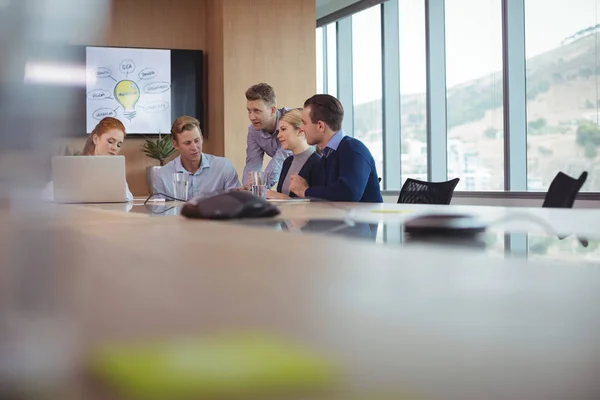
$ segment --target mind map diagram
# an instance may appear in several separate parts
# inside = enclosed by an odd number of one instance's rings
[[[137,67],[134,57],[115,59],[120,54],[111,54],[110,50],[125,50],[110,48],[96,48],[105,50],[102,55],[94,57],[88,57],[88,66],[92,79],[88,81],[87,100],[87,107],[88,133],[91,132],[90,127],[105,117],[119,117],[125,124],[129,133],[158,133],[168,131],[171,117],[170,112],[170,92],[171,88],[170,77],[170,56],[165,62],[165,55],[147,54],[153,50],[137,49],[128,49],[134,54],[139,51],[146,52],[145,57],[140,57],[146,62],[141,69]],[[160,69],[168,69],[166,76]],[[106,65],[100,64],[105,60]]]

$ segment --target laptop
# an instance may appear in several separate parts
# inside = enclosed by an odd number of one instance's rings
[[[54,156],[52,160],[52,176],[54,188],[54,201],[58,203],[113,203],[126,202],[126,177],[125,158],[121,156]]]

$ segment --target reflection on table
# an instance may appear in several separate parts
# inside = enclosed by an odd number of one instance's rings
[[[531,259],[544,259],[550,261],[574,261],[600,264],[600,239],[582,238],[571,235],[565,237],[541,233],[534,233],[528,234],[507,232],[500,230],[491,230],[471,238],[465,238],[445,236],[438,236],[413,238],[403,233],[403,227],[402,223],[392,222],[368,223],[364,222],[321,219],[308,220],[300,219],[237,220],[228,222],[248,226],[261,227],[301,234],[317,234],[365,240],[387,245],[399,245],[428,244],[466,248],[486,252],[500,256],[512,256],[525,257]]]
[[[134,213],[138,213],[145,214],[152,216],[176,216],[180,215],[183,203],[179,202],[170,202],[150,203],[143,204],[134,204],[130,210],[130,212]]]
[[[421,238],[416,239],[403,234],[403,222],[419,212],[406,209],[405,213],[388,214],[372,213],[378,220],[363,221],[355,216],[364,217],[359,214],[349,212],[352,208],[345,204],[319,204],[314,205],[288,205],[282,207],[282,214],[279,218],[269,219],[253,219],[226,221],[228,223],[262,227],[275,230],[301,234],[317,234],[365,240],[387,245],[434,244],[465,248],[485,252],[503,257],[513,256],[552,261],[575,261],[600,265],[600,235],[591,237],[580,235],[555,234],[538,228],[536,232],[525,233],[513,232],[511,224],[499,225],[494,226],[484,233],[472,238],[460,238],[445,236]],[[129,212],[146,214],[150,216],[179,216],[184,204],[176,202],[143,203],[138,202],[129,207]],[[487,207],[481,207],[475,211],[483,209],[488,212]],[[503,208],[496,208],[496,213],[500,210],[505,212]],[[305,212],[309,206],[312,212]],[[290,215],[299,217],[285,217]]]
[[[379,224],[329,219],[313,219],[309,220],[299,219],[287,219],[283,220],[273,219],[247,219],[243,220],[234,220],[229,222],[251,226],[265,227],[281,231],[286,231],[298,233],[309,233],[340,236],[373,241],[377,241]]]

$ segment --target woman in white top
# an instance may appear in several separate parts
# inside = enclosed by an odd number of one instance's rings
[[[98,123],[88,138],[82,151],[81,155],[98,156],[118,155],[121,149],[126,133],[126,129],[121,121],[112,117],[105,117]],[[53,189],[53,182],[50,182],[44,189],[42,197],[48,200],[53,200],[54,196]],[[127,200],[133,200],[133,196],[126,184],[126,194]]]

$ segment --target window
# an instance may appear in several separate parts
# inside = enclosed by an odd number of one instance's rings
[[[383,143],[382,84],[381,9],[381,5],[378,5],[352,15],[352,51],[353,85],[354,136],[367,146],[374,157],[378,174],[382,177],[383,171]]]
[[[332,23],[326,26],[326,33],[327,41],[326,45],[327,63],[327,85],[326,92],[331,95],[337,97],[337,27],[336,23]]]
[[[427,82],[426,77],[426,38],[425,15],[425,2],[421,0],[401,0],[399,4],[399,67],[401,106],[401,163],[402,183],[408,178],[427,180],[427,114],[426,91]]]
[[[501,0],[455,0],[445,3],[446,43],[447,124],[448,178],[461,178],[456,190],[503,190],[504,177],[503,126],[502,43],[502,23]],[[544,16],[544,12],[540,11],[540,16]]]
[[[316,76],[316,84],[317,82],[316,91],[318,93],[324,93],[324,63],[323,34],[323,28],[316,28],[316,68],[317,72]]]
[[[600,191],[600,158],[598,148],[600,144],[599,87],[600,66],[597,46],[599,23],[598,12],[600,0],[525,0],[526,91],[527,103],[527,189],[546,191],[557,172],[562,171],[576,178],[585,170],[590,174],[581,191]]]
[[[407,178],[428,179],[428,152],[432,145],[427,142],[428,112],[426,93],[430,89],[438,93],[446,89],[447,142],[432,144],[445,146],[447,153],[447,178],[461,178],[456,190],[469,191],[503,190],[505,173],[510,165],[505,165],[505,149],[503,59],[503,30],[502,0],[446,0],[444,8],[434,8],[430,16],[426,15],[426,2],[422,0],[390,0],[324,26],[317,31],[317,63],[318,91],[341,97],[345,105],[352,99],[352,110],[347,109],[348,121],[352,118],[354,136],[363,141],[373,154],[379,174],[383,177],[384,156],[401,158],[388,159],[387,168],[400,168],[402,177],[388,175],[394,186]],[[525,86],[519,79],[510,80],[511,93],[526,94],[526,109],[516,110],[516,122],[526,111],[527,165],[522,165],[523,131],[513,132],[512,152],[506,160],[519,163],[516,178],[527,179],[527,190],[546,190],[559,170],[575,177],[588,170],[588,179],[582,190],[600,192],[600,22],[600,0],[519,0],[507,4],[509,10],[524,4],[525,21],[506,21],[515,43],[504,43],[511,55],[518,54],[524,41],[526,72]],[[439,49],[442,43],[435,43],[436,32],[443,11],[445,20],[445,67],[446,87],[427,87],[426,42],[426,19],[431,16],[434,48]],[[383,84],[395,81],[399,80],[400,109],[399,122],[389,119],[401,136],[384,136],[383,115],[397,117],[397,97],[390,96],[390,104],[383,104]],[[383,71],[382,43],[395,48],[396,37],[388,41],[383,36],[396,29],[382,29],[384,21],[394,21],[398,12],[398,53],[388,60],[394,71]],[[444,161],[433,159],[434,172],[440,171]],[[442,82],[433,75],[432,85]],[[391,147],[384,152],[384,141]],[[400,151],[390,149],[399,145]]]

